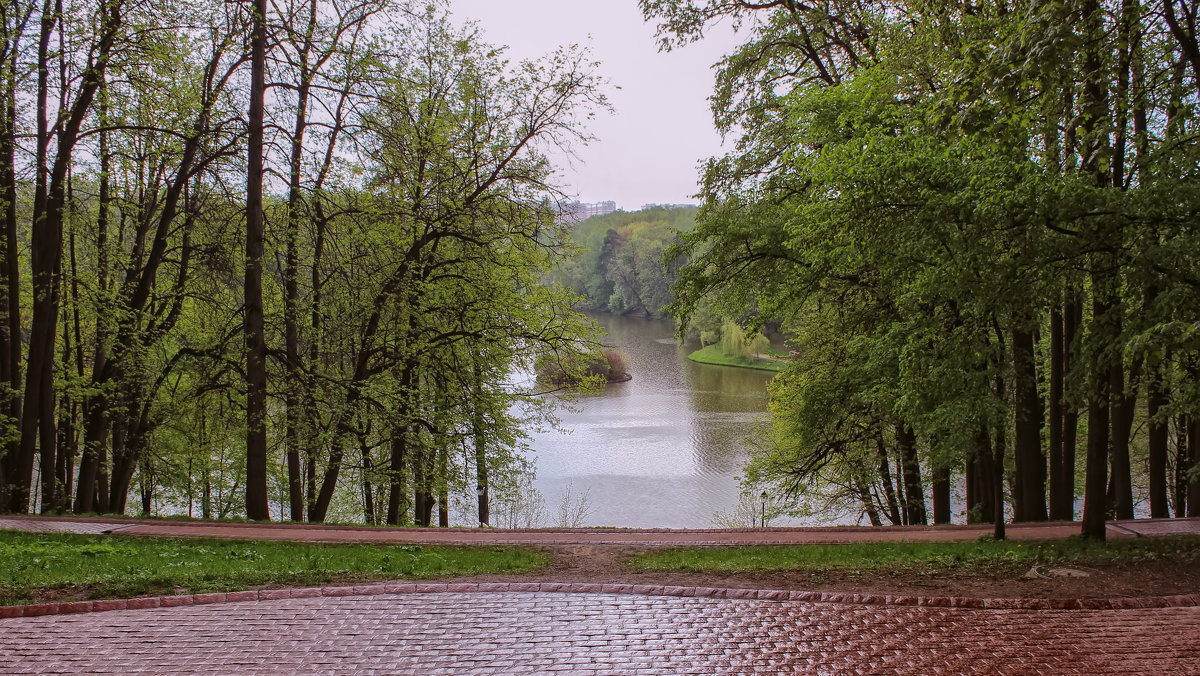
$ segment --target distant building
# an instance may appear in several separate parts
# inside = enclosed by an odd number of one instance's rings
[[[564,205],[562,212],[564,216],[571,220],[579,221],[584,220],[593,216],[600,216],[612,213],[618,210],[615,201],[610,200],[596,203],[588,203],[574,202]]]
[[[610,200],[596,203],[584,203],[580,205],[583,210],[583,218],[588,218],[594,216],[600,216],[615,212],[617,208],[616,202]]]

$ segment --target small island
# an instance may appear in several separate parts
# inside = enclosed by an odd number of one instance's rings
[[[558,360],[544,359],[538,364],[538,377],[539,381],[556,385],[566,385],[573,386],[596,382],[611,383],[628,382],[633,376],[628,372],[624,356],[613,350],[605,350],[588,357],[582,366],[568,367]]]

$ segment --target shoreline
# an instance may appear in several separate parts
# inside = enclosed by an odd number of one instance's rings
[[[741,359],[728,357],[721,351],[719,346],[714,344],[696,350],[688,354],[687,358],[691,361],[702,364],[734,367],[776,372],[784,371],[789,360],[758,357],[748,361]]]

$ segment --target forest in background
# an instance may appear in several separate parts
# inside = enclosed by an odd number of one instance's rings
[[[546,417],[545,399],[509,380],[546,357],[578,369],[597,346],[595,328],[572,308],[577,298],[540,280],[569,249],[558,217],[567,197],[557,190],[547,152],[570,153],[589,140],[584,124],[593,112],[607,108],[602,84],[585,52],[569,47],[532,62],[510,63],[471,26],[455,26],[442,3],[377,0],[297,0],[276,4],[145,0],[3,0],[0,11],[0,511],[127,513],[131,494],[142,510],[213,516],[446,526],[454,497],[472,521],[501,523],[529,497],[524,428]]]
[[[694,228],[697,208],[685,207],[651,207],[633,212],[620,211],[585,219],[571,226],[570,242],[579,248],[579,255],[560,263],[551,273],[550,280],[571,290],[583,299],[583,307],[595,311],[655,317],[665,317],[665,308],[673,299],[669,286],[675,281],[672,270],[663,266],[663,252],[683,233]]]
[[[993,521],[1001,537],[1007,510],[1018,521],[1074,518],[1076,497],[1083,495],[1083,535],[1104,539],[1106,517],[1131,518],[1140,502],[1153,517],[1200,515],[1200,239],[1197,120],[1200,67],[1196,3],[1179,0],[1054,0],[1013,5],[1006,2],[729,2],[725,0],[639,0],[666,49],[683,49],[716,23],[738,26],[744,43],[720,63],[711,106],[719,129],[735,140],[731,152],[707,162],[699,222],[666,256],[681,261],[671,310],[685,325],[711,306],[732,316],[754,308],[749,327],[780,320],[800,355],[771,385],[774,433],[752,459],[747,480],[774,486],[798,507],[815,498],[868,515],[872,523],[927,523],[926,495],[932,493],[933,522],[949,522],[951,485],[964,485],[971,521]]]

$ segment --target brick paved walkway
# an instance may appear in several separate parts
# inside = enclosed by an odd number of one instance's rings
[[[1139,673],[1200,674],[1200,607],[1112,610],[997,610],[592,593],[511,592],[377,594],[331,598],[298,598],[0,620],[0,673],[207,672],[486,674],[570,673],[591,674],[966,673]]]

